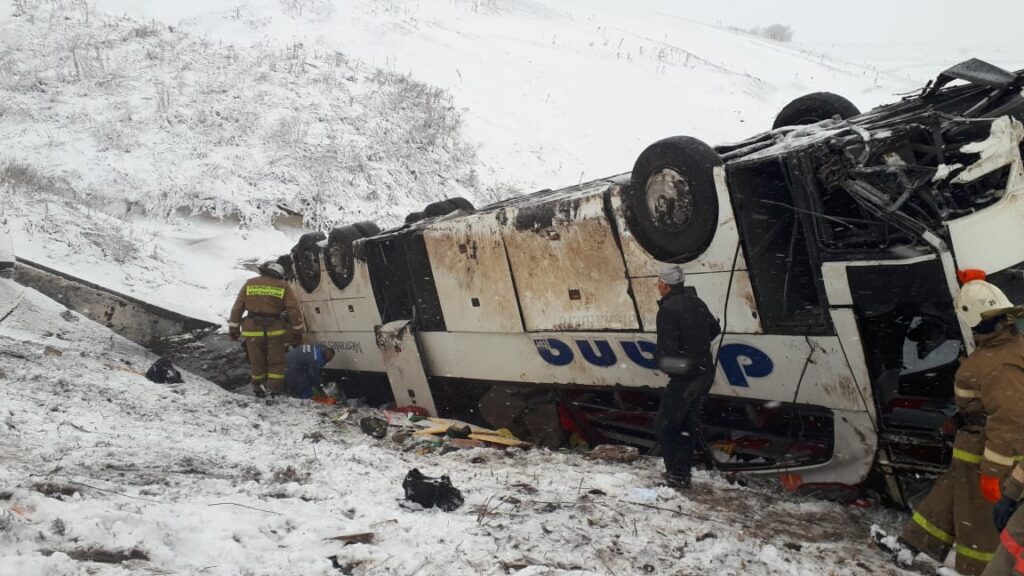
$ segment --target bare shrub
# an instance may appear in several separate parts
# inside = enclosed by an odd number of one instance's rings
[[[749,33],[754,35],[763,37],[774,41],[783,42],[790,42],[794,35],[794,31],[790,26],[776,23],[765,27],[755,27],[750,29]]]
[[[325,19],[330,17],[333,12],[333,5],[331,0],[280,0],[281,7],[285,14],[300,17],[305,17],[317,19]]]
[[[0,159],[0,189],[12,195],[20,195],[37,198],[43,196],[49,196],[63,198],[70,198],[74,197],[74,191],[64,178],[45,173],[31,165],[12,159]]]
[[[98,230],[83,232],[83,236],[99,249],[107,259],[120,264],[126,264],[137,258],[142,251],[139,241],[134,235],[132,226],[125,222],[118,225],[111,226]]]
[[[137,148],[139,144],[139,137],[138,130],[128,122],[123,120],[103,121],[99,122],[93,129],[93,134],[100,150],[114,150],[127,153]]]

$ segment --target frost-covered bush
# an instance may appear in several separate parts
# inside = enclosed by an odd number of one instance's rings
[[[299,17],[308,17],[318,19],[327,19],[333,12],[333,5],[331,0],[280,0],[282,10],[287,14]]]
[[[794,35],[794,31],[790,26],[776,23],[768,26],[751,28],[749,32],[754,35],[763,37],[772,40],[780,42],[790,42]]]
[[[387,226],[433,201],[452,196],[478,197],[475,149],[461,139],[462,115],[448,93],[400,74],[385,72],[354,62],[328,45],[296,43],[277,45],[267,42],[243,46],[224,45],[168,27],[83,12],[73,0],[56,0],[33,4],[26,0],[24,9],[35,16],[0,23],[0,130],[14,162],[37,167],[40,182],[57,185],[45,175],[57,173],[85,206],[103,206],[124,199],[147,214],[166,219],[197,213],[238,220],[243,226],[266,225],[284,208],[300,212],[310,227],[323,228],[370,217]],[[22,192],[28,190],[15,170],[7,187]],[[316,0],[294,3],[294,10],[318,10]],[[51,18],[50,10],[64,10],[60,18]]]

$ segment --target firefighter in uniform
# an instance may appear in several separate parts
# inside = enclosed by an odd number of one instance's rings
[[[956,310],[962,321],[973,329],[976,349],[961,362],[955,378],[954,390],[960,425],[955,437],[952,464],[913,513],[912,519],[903,530],[900,540],[914,551],[920,551],[941,562],[952,548],[956,553],[956,570],[965,575],[980,575],[993,557],[999,542],[999,536],[992,523],[993,504],[1000,499],[1000,485],[1024,448],[1024,340],[1006,314],[1016,310],[999,288],[981,279],[965,283],[956,300]]]
[[[251,380],[254,392],[259,397],[264,397],[268,391],[274,397],[283,391],[286,368],[286,337],[291,329],[291,340],[294,346],[302,345],[303,320],[296,297],[285,280],[283,267],[275,262],[267,262],[259,268],[260,276],[248,280],[241,289],[232,308],[229,321],[229,334],[233,341],[244,337],[251,370]]]

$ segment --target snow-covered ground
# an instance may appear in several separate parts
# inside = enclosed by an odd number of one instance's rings
[[[797,500],[773,488],[732,486],[721,477],[699,473],[692,493],[685,496],[657,485],[661,463],[646,458],[632,465],[597,462],[576,454],[513,450],[472,449],[441,454],[408,441],[374,440],[358,431],[355,414],[340,422],[341,409],[288,400],[271,405],[221,390],[217,385],[187,374],[183,385],[155,385],[140,375],[153,359],[147,352],[34,292],[0,278],[0,575],[168,574],[239,575],[540,575],[713,574],[899,574],[868,541],[870,523],[891,527],[900,517],[891,511],[849,508],[818,501]],[[465,505],[451,513],[418,509],[403,502],[402,479],[414,466],[428,473],[447,473],[465,496]],[[373,543],[344,545],[331,537],[374,532]]]

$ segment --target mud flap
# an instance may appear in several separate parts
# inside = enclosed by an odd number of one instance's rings
[[[424,407],[433,417],[437,414],[415,333],[410,320],[397,320],[375,328],[377,346],[380,350],[397,406],[414,405]]]

